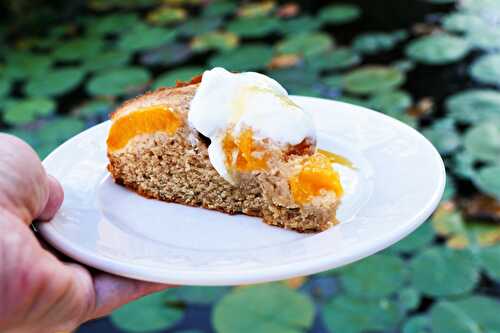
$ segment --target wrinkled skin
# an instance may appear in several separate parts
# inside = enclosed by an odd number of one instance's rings
[[[8,135],[0,134],[0,332],[57,332],[71,330],[84,322],[107,314],[122,305],[144,295],[167,288],[168,286],[131,280],[102,273],[93,273],[79,264],[62,262],[53,254],[42,247],[29,226],[33,220],[49,220],[59,208],[63,199],[63,190],[57,181],[46,174],[35,152],[26,144],[20,140]]]

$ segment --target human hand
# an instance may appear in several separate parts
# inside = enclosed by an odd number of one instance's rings
[[[165,285],[136,281],[103,273],[91,274],[88,269],[78,264],[61,262],[55,255],[42,247],[28,226],[34,219],[49,220],[59,208],[63,199],[63,190],[57,181],[46,174],[35,152],[24,142],[12,136],[0,133],[0,332],[54,332],[71,330],[86,321],[108,314],[118,307],[144,295],[167,288]]]

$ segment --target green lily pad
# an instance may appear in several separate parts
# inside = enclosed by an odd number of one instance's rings
[[[452,250],[448,248],[439,247],[430,248],[418,254],[411,262],[410,266],[413,285],[416,289],[429,296],[447,296],[464,294],[472,290],[478,282],[479,276],[479,268],[478,261],[474,254],[467,250]]]
[[[321,53],[307,58],[307,65],[314,69],[321,70],[325,70],[342,69],[350,67],[360,63],[361,59],[358,53],[349,48],[338,48],[331,51],[325,53]]]
[[[95,10],[100,11],[107,10],[115,8],[130,9],[138,9],[151,6],[156,4],[158,2],[155,0],[89,0],[89,7]]]
[[[129,52],[121,51],[106,51],[100,53],[94,57],[85,60],[82,66],[85,70],[90,71],[96,71],[108,69],[116,67],[120,67],[127,64],[131,60],[131,55]]]
[[[211,2],[206,4],[203,10],[203,16],[214,17],[219,17],[229,15],[235,12],[238,7],[237,3],[225,0],[221,0],[223,1],[217,1]]]
[[[387,91],[383,91],[374,95],[369,99],[368,103],[369,107],[373,109],[384,113],[393,117],[404,114],[409,107],[413,104],[412,98],[407,92],[399,90],[389,90]]]
[[[487,84],[500,85],[500,53],[495,53],[483,56],[474,62],[470,68],[470,73],[473,78],[479,82]]]
[[[489,194],[495,197],[500,201],[500,164],[490,166],[486,166],[481,168],[474,177],[473,180],[476,186],[484,192]]]
[[[155,81],[153,85],[154,89],[164,86],[175,86],[177,81],[188,81],[195,76],[203,73],[203,68],[199,67],[189,66],[191,67],[183,67],[172,70],[165,73],[159,76]]]
[[[34,97],[36,98],[31,98],[13,102],[7,105],[3,114],[3,121],[8,124],[13,125],[24,125],[29,123],[35,120],[40,117],[50,115],[55,111],[56,105],[53,100],[41,97]]]
[[[80,84],[86,73],[81,68],[63,68],[61,69],[55,69],[40,76],[34,77],[31,78],[24,87],[24,91],[26,95],[34,97],[39,96],[55,96],[60,95],[72,90]]]
[[[411,60],[407,59],[401,59],[403,60],[398,60],[393,62],[391,66],[392,66],[404,72],[408,72],[414,69],[416,65],[414,64],[416,63]]]
[[[157,48],[163,45],[165,45],[174,40],[176,36],[176,30],[159,27],[151,27],[144,24],[136,25],[126,33],[124,33],[118,43],[118,47],[123,50],[135,52],[136,51]]]
[[[468,32],[465,36],[466,40],[467,40],[471,47],[489,51],[494,51],[492,50],[498,51],[500,48],[500,32],[494,28],[487,28],[489,29],[476,30]]]
[[[407,288],[402,289],[398,292],[398,296],[399,302],[406,311],[416,310],[419,306],[421,301],[421,296],[420,292],[415,289],[411,287],[407,287]]]
[[[87,31],[91,34],[105,35],[106,34],[117,34],[121,33],[125,31],[130,27],[132,27],[139,22],[139,18],[137,14],[133,13],[118,13],[114,14],[109,14],[105,16],[101,17],[97,17],[86,25],[87,27]]]
[[[498,314],[500,310],[500,302],[496,299],[476,294],[463,299],[452,302],[458,308],[478,324],[481,329],[481,332],[496,332],[500,331],[500,318]]]
[[[481,123],[467,130],[464,139],[464,145],[467,152],[472,156],[483,161],[496,162],[500,162],[500,123],[484,122],[486,123]]]
[[[11,83],[8,79],[0,77],[0,98],[9,94],[11,87]]]
[[[325,52],[332,48],[334,44],[334,42],[328,34],[322,33],[302,33],[300,34],[294,35],[286,38],[277,44],[276,48],[279,53],[284,54],[296,54],[306,56],[312,56],[321,53]]]
[[[462,9],[473,13],[480,14],[484,14],[496,12],[500,12],[500,3],[496,0],[461,0],[460,4]]]
[[[392,49],[401,41],[407,38],[408,34],[403,30],[399,30],[392,33],[374,32],[363,33],[355,37],[352,45],[355,50],[361,53],[372,55],[381,52],[387,51]]]
[[[82,105],[78,107],[73,111],[76,116],[84,119],[103,118],[109,114],[111,110],[112,106],[111,102],[107,100],[93,100]]]
[[[434,65],[440,65],[454,62],[464,58],[469,51],[469,44],[462,38],[443,33],[436,34],[419,38],[408,44],[405,51],[408,57],[414,60],[425,64]]]
[[[480,31],[488,27],[487,26],[486,22],[479,16],[467,13],[458,12],[454,12],[447,15],[443,18],[442,24],[444,28],[448,31],[453,32],[459,32],[461,33],[473,31]]]
[[[217,54],[210,58],[208,63],[210,67],[216,67],[220,66],[233,71],[245,71],[261,69],[265,67],[271,60],[273,56],[273,52],[271,48],[263,44],[247,44],[234,50],[233,50]]]
[[[36,76],[45,73],[49,70],[51,66],[53,61],[50,57],[28,53],[11,53],[6,55],[6,65],[3,71],[3,77],[5,78],[20,79],[32,76]]]
[[[192,55],[192,51],[189,45],[182,43],[172,43],[165,46],[155,49],[141,52],[140,63],[148,66],[161,65],[173,65],[181,63],[188,59]]]
[[[397,69],[390,67],[369,65],[371,66],[364,66],[351,71],[344,76],[344,87],[347,92],[355,94],[369,94],[392,89],[397,87],[404,83],[405,79],[404,73]]]
[[[362,298],[377,299],[390,295],[402,287],[406,277],[406,272],[404,263],[399,257],[388,255],[379,254],[367,258],[358,263],[352,264],[343,269],[340,279],[342,286],[346,293],[354,297]],[[383,271],[380,267],[384,267]]]
[[[430,127],[422,131],[425,137],[430,140],[439,152],[443,155],[448,155],[452,153],[459,148],[462,142],[462,138],[456,128],[455,123],[453,119],[443,119],[434,122]]]
[[[157,293],[142,298],[126,305],[113,312],[110,318],[112,323],[117,327],[127,332],[153,332],[166,329],[175,325],[183,317],[183,312],[181,309],[168,306],[166,302],[167,296],[163,293]]]
[[[452,168],[454,173],[459,176],[463,178],[468,178],[472,179],[475,175],[476,172],[474,168],[474,164],[476,160],[476,158],[472,156],[469,152],[465,151],[460,151],[453,156],[453,164]]]
[[[302,91],[309,89],[320,80],[317,71],[311,70],[303,67],[299,68],[284,69],[269,71],[267,74],[274,79],[282,84],[289,93],[294,94],[298,94]]]
[[[176,23],[183,21],[187,18],[187,13],[185,9],[175,7],[165,6],[163,7],[159,7],[154,9],[148,13],[146,18],[148,22],[158,25],[165,25],[169,24]]]
[[[140,91],[143,89],[150,79],[150,73],[143,68],[135,67],[128,67],[126,68],[118,68],[99,73],[88,82],[86,86],[87,92],[92,95],[113,96],[122,95]]]
[[[455,209],[447,209],[444,207],[440,207],[432,216],[431,220],[433,227],[438,235],[445,236],[452,236],[458,234],[463,234],[466,232],[465,223],[462,216],[460,212]]]
[[[254,17],[252,18],[240,18],[234,21],[230,22],[227,26],[227,30],[241,37],[262,37],[267,35],[277,30],[280,24],[279,20],[273,17]]]
[[[355,333],[360,333],[370,331],[389,331],[395,328],[403,315],[400,310],[398,304],[394,301],[386,299],[368,300],[342,295],[334,298],[322,308],[323,321],[330,332]]]
[[[17,128],[6,131],[6,133],[15,136],[26,142],[33,147],[39,144],[39,139],[35,133],[33,132],[35,131],[20,128]]]
[[[238,15],[242,17],[246,17],[248,18],[253,17],[257,17],[266,16],[272,13],[275,7],[276,3],[273,1],[262,1],[264,2],[246,3],[240,6],[238,10]]]
[[[429,222],[423,224],[416,230],[408,236],[391,247],[392,251],[404,253],[410,253],[418,251],[428,246],[433,242],[435,235],[434,230]]]
[[[361,10],[358,6],[351,4],[337,4],[333,5],[327,6],[321,9],[318,17],[321,22],[335,25],[349,23],[358,19],[361,15]]]
[[[90,37],[86,38],[81,38],[68,41],[63,43],[58,47],[54,50],[53,55],[54,59],[71,61],[92,58],[100,53],[104,46],[103,40],[97,37]]]
[[[490,278],[497,281],[500,281],[500,246],[495,246],[482,248],[480,254],[481,264]]]
[[[220,301],[216,304],[213,313],[212,321],[216,331],[220,333],[246,332],[251,328],[252,333],[285,332],[294,333],[305,332],[311,327],[314,317],[314,305],[308,297],[296,291],[279,284],[267,284],[247,287],[235,290],[228,294]]]
[[[281,33],[286,34],[290,34],[309,33],[318,30],[321,25],[321,22],[315,18],[307,15],[302,16],[282,21],[280,23],[279,29]]]
[[[466,123],[477,123],[481,121],[490,121],[494,122],[500,119],[500,92],[492,89],[473,89],[463,91],[450,97],[446,101],[446,108],[450,117],[459,121]]]
[[[202,17],[198,18],[191,18],[182,24],[177,27],[179,35],[191,37],[203,32],[205,33],[213,31],[221,26],[222,22],[222,18],[218,17]]]
[[[208,50],[212,50],[227,51],[235,48],[239,45],[239,40],[238,36],[230,32],[209,32],[197,36],[192,40],[191,44],[191,48],[195,51],[199,52],[203,52]]]
[[[456,183],[455,179],[448,175],[446,176],[446,180],[445,189],[442,198],[443,201],[451,200],[456,195],[457,191]]]
[[[481,333],[482,331],[476,322],[457,306],[449,302],[443,301],[433,306],[430,312],[430,320],[433,333],[434,332],[442,332],[465,333]]]
[[[50,144],[59,144],[79,133],[85,129],[85,125],[83,121],[79,119],[68,117],[60,117],[53,120],[47,122],[42,125],[38,131],[38,135],[40,139],[43,143]]]
[[[216,302],[224,296],[230,289],[226,287],[206,287],[186,286],[178,288],[169,291],[171,297],[177,301],[181,301],[190,304],[204,304],[208,305]]]
[[[402,333],[431,333],[430,321],[428,317],[423,315],[416,315],[407,320],[403,326],[403,330]]]

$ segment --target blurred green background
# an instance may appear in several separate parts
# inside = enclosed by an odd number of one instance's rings
[[[207,68],[222,66],[237,71],[254,70],[263,72],[277,79],[293,94],[324,97],[366,106],[394,117],[414,127],[432,141],[444,158],[448,174],[445,195],[436,213],[412,235],[383,252],[350,266],[312,276],[263,285],[232,288],[183,287],[139,300],[117,311],[110,317],[83,325],[77,332],[148,332],[217,333],[250,332],[290,333],[307,332],[358,333],[365,332],[410,333],[500,333],[500,16],[500,0],[390,0],[259,2],[192,0],[124,0],[32,1],[4,1],[0,5],[0,125],[3,131],[17,135],[33,145],[42,158],[68,138],[105,119],[117,104],[148,89],[175,84],[175,80],[186,80]]]

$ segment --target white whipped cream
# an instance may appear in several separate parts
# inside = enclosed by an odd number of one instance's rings
[[[251,127],[255,139],[268,138],[279,145],[298,144],[307,137],[315,138],[315,129],[311,116],[292,101],[283,87],[276,81],[262,74],[254,72],[232,73],[222,68],[215,68],[204,72],[201,82],[191,103],[188,118],[189,124],[205,136],[211,139],[211,143],[208,148],[210,161],[218,173],[229,182],[234,183],[226,165],[226,158],[222,148],[222,141],[228,130],[231,129],[231,134],[236,138],[242,128]]]

